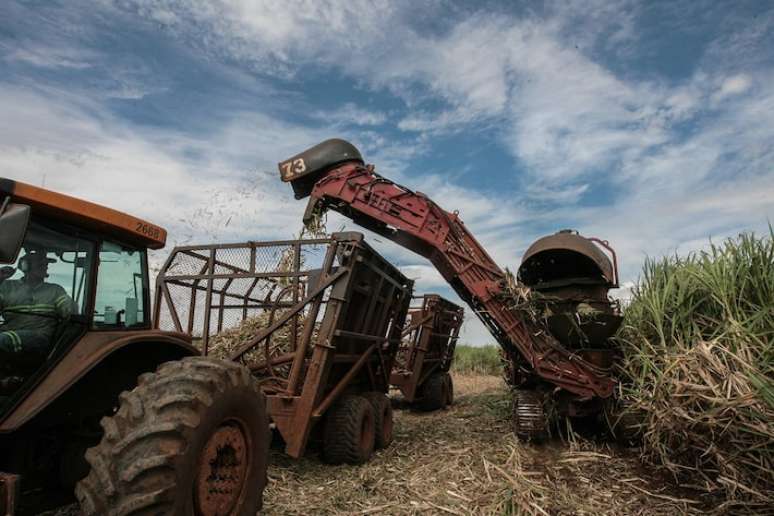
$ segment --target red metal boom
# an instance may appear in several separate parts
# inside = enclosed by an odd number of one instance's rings
[[[490,331],[514,364],[529,367],[540,377],[583,398],[607,397],[612,394],[615,382],[607,372],[566,349],[553,337],[510,306],[504,290],[506,276],[468,230],[456,212],[447,212],[422,193],[412,191],[376,174],[372,165],[365,166],[358,161],[348,161],[326,171],[316,178],[304,219],[309,220],[317,210],[332,209],[349,217],[355,222],[408,248],[429,259],[459,295],[471,308]]]

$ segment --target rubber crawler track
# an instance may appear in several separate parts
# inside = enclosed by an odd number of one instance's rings
[[[512,418],[513,430],[516,436],[522,439],[540,442],[547,438],[548,431],[548,424],[544,406],[544,395],[538,391],[526,389],[514,389],[512,403]]]

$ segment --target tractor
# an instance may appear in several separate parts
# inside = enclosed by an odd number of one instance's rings
[[[160,227],[119,211],[13,180],[0,178],[0,471],[0,515],[34,514],[72,499],[73,490],[84,515],[255,515],[262,505],[270,434],[264,397],[249,370],[241,364],[202,356],[186,334],[154,329],[151,319],[148,250],[164,248],[167,232]]]

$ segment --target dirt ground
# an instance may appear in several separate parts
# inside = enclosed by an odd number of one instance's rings
[[[332,466],[322,463],[317,452],[311,451],[301,461],[288,458],[279,446],[272,448],[269,468],[269,481],[264,497],[264,515],[446,514],[627,515],[667,515],[712,513],[712,504],[674,485],[668,477],[641,464],[636,450],[582,439],[556,439],[541,445],[518,443],[509,428],[509,397],[502,379],[492,376],[456,375],[454,379],[456,395],[455,404],[449,409],[432,413],[414,411],[395,399],[395,441],[388,449],[378,451],[370,462],[361,466]],[[61,516],[78,514],[73,506],[48,515]]]
[[[455,380],[456,400],[450,409],[433,413],[415,412],[397,402],[395,440],[388,449],[378,451],[370,462],[361,466],[330,466],[322,463],[314,451],[300,461],[289,459],[278,448],[272,451],[264,515],[304,514],[541,514],[545,515],[574,514],[653,514],[696,514],[710,512],[711,505],[690,492],[676,488],[670,479],[640,464],[636,450],[575,438],[570,441],[557,439],[542,445],[521,444],[514,438],[509,426],[509,398],[504,383],[497,376],[457,376]]]

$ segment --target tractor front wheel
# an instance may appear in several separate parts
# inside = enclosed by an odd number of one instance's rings
[[[454,400],[454,389],[453,380],[451,374],[447,372],[444,375],[446,383],[447,392],[446,393],[446,405],[449,406],[453,404]]]
[[[87,451],[86,457],[92,471],[77,485],[76,492],[83,514],[90,516],[156,515],[160,514],[210,516],[225,514],[254,516],[261,507],[266,478],[268,447],[270,437],[264,397],[247,369],[237,364],[204,357],[191,357],[161,365],[156,372],[141,375],[136,389],[121,394],[119,408],[114,416],[103,418],[104,437],[99,445]]]

